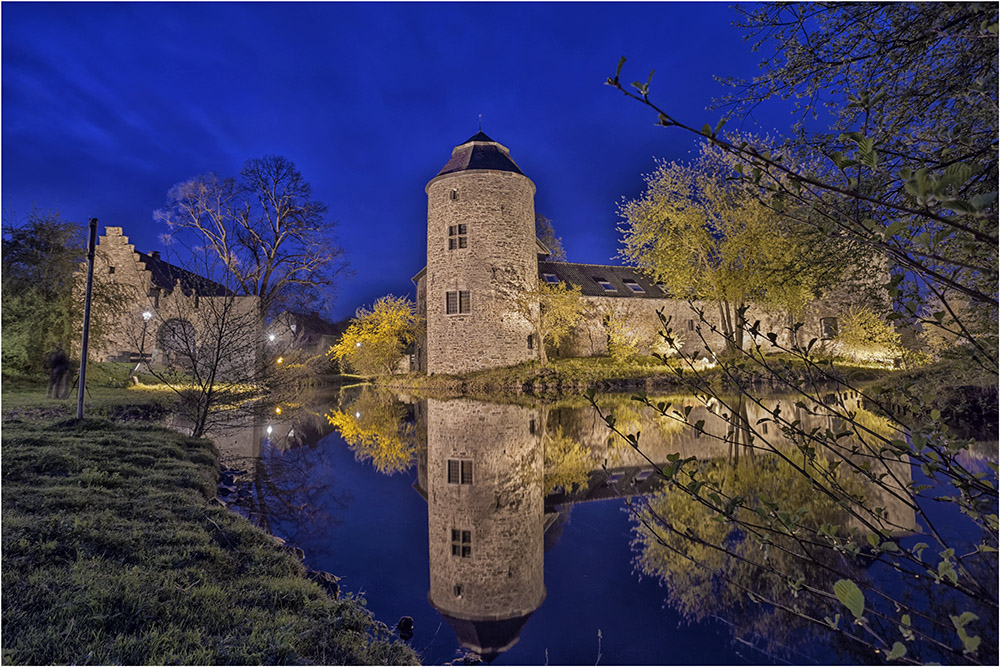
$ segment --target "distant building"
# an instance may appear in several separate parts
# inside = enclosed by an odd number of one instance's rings
[[[331,323],[321,317],[317,311],[301,312],[286,310],[277,316],[268,327],[268,342],[281,349],[298,350],[309,356],[324,354],[336,343],[345,330],[346,326]]]
[[[583,319],[558,351],[565,356],[602,355],[608,353],[607,318],[627,319],[638,340],[640,353],[648,354],[662,328],[657,311],[671,318],[671,327],[683,335],[683,354],[694,354],[706,347],[696,334],[697,327],[710,345],[719,349],[724,345],[723,337],[702,327],[686,300],[670,298],[662,287],[634,268],[548,261],[549,251],[535,236],[534,183],[521,171],[506,148],[481,131],[453,149],[451,159],[427,185],[427,266],[412,279],[416,284],[418,312],[426,319],[426,337],[418,342],[411,357],[411,369],[432,373],[457,373],[513,365],[540,357],[530,324],[514,310],[508,295],[512,289],[531,290],[541,281],[579,284],[587,307]],[[799,340],[816,337],[835,350],[839,313],[858,298],[848,285],[814,303],[805,317]],[[760,319],[762,332],[777,332],[779,344],[790,344],[790,316],[785,312],[753,306],[746,312],[749,323]],[[716,303],[700,302],[709,322],[720,322]]]

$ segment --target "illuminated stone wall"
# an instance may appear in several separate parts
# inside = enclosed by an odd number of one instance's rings
[[[509,291],[532,289],[537,282],[537,248],[534,229],[534,184],[525,176],[508,171],[472,170],[447,174],[434,178],[426,188],[428,200],[427,251],[425,308],[427,321],[426,368],[429,373],[459,373],[516,364],[537,357],[537,350],[529,349],[528,337],[532,330],[528,322],[511,308]],[[464,314],[446,314],[446,292],[469,291],[471,312]],[[449,249],[449,227],[466,224],[467,247]]]

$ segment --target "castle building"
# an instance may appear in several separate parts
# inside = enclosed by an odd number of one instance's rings
[[[257,297],[238,295],[224,285],[165,261],[158,252],[138,252],[120,227],[108,226],[95,247],[94,280],[103,293],[116,299],[122,311],[117,321],[93,341],[92,354],[96,361],[105,361],[192,364],[199,359],[206,335],[224,336],[232,350],[226,363],[230,375],[236,374],[252,361],[257,337],[256,326]]]
[[[707,345],[719,350],[726,344],[722,334],[702,325],[687,300],[670,298],[664,288],[634,268],[549,261],[549,250],[535,237],[534,183],[521,171],[506,147],[480,131],[453,149],[451,158],[427,185],[427,265],[415,277],[418,311],[426,320],[426,338],[417,342],[411,358],[411,371],[454,374],[512,365],[540,357],[530,323],[516,310],[510,296],[513,291],[534,289],[539,281],[579,285],[586,306],[583,318],[558,351],[561,356],[593,356],[608,354],[608,319],[627,321],[642,354],[648,354],[658,342],[662,325],[657,311],[670,318],[672,330],[680,334],[682,354],[699,354]],[[815,337],[832,349],[836,348],[837,317],[856,296],[849,287],[815,302],[805,315],[800,340]],[[746,314],[747,322],[759,320],[761,332],[778,332],[777,345],[791,344],[790,316],[783,311],[751,305]],[[712,325],[722,321],[715,302],[694,302]]]

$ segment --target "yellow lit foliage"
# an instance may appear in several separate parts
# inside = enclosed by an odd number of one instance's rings
[[[567,494],[572,494],[579,490],[586,490],[589,476],[595,465],[595,461],[589,449],[576,440],[565,434],[560,426],[550,433],[546,433],[543,439],[544,447],[544,494],[547,495],[560,489]]]
[[[359,398],[343,409],[332,410],[326,416],[329,423],[338,430],[341,436],[354,452],[358,461],[370,461],[374,468],[381,473],[388,474],[405,471],[414,461],[416,450],[414,429],[405,423],[403,406],[387,395],[366,390]]]
[[[860,362],[889,363],[902,352],[900,335],[889,322],[867,306],[852,306],[841,318],[837,341],[842,345],[841,354]]]
[[[353,370],[363,375],[391,374],[403,355],[407,345],[415,339],[419,322],[414,303],[407,298],[388,295],[378,299],[370,309],[362,308],[358,309],[348,328],[338,342],[328,352],[339,361],[346,362]]]

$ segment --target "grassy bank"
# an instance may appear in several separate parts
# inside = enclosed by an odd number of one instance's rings
[[[412,392],[418,395],[443,398],[463,396],[476,398],[532,396],[550,398],[582,394],[590,388],[602,393],[645,391],[649,393],[687,391],[690,387],[690,370],[685,370],[686,378],[677,377],[676,367],[687,368],[678,361],[671,360],[671,365],[666,365],[650,357],[627,363],[618,362],[608,357],[554,359],[545,367],[533,361],[510,367],[473,372],[461,375],[427,375],[419,373],[378,377],[373,380],[379,386],[391,390]],[[884,375],[890,371],[838,363],[831,372],[855,382],[869,382]],[[792,383],[806,376],[802,361],[779,357],[768,357],[768,363]],[[773,384],[774,377],[751,363],[744,363],[740,381],[752,384]],[[723,387],[726,379],[719,368],[699,364],[699,376],[705,380]]]
[[[5,391],[2,439],[2,571],[3,663],[8,664],[248,664],[414,664],[417,656],[367,613],[359,599],[331,597],[307,577],[300,561],[243,518],[209,502],[216,494],[217,460],[213,445],[141,422],[124,423],[92,418],[81,423],[44,417],[69,409],[68,403],[31,399],[34,391],[21,387],[17,394]],[[138,391],[106,389],[90,403],[92,415],[100,402],[113,414],[117,390],[119,406],[129,405]]]

